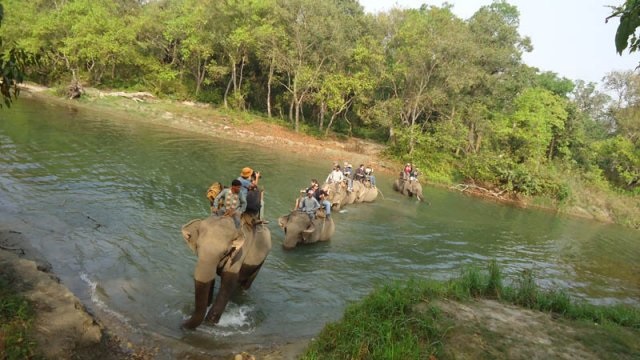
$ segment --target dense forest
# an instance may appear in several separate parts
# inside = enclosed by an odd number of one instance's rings
[[[419,9],[396,9],[368,15],[356,0],[29,0],[2,0],[4,10],[0,34],[5,60],[10,49],[30,54],[23,65],[25,79],[46,85],[63,87],[75,82],[92,87],[150,91],[166,98],[195,100],[238,111],[286,121],[293,129],[321,136],[355,136],[385,143],[391,157],[416,163],[430,181],[448,183],[463,181],[501,193],[542,197],[558,205],[585,189],[594,189],[632,199],[640,195],[640,75],[635,71],[611,72],[599,84],[569,79],[528,66],[522,60],[522,54],[533,49],[530,39],[519,34],[519,9],[502,0],[480,8],[468,20],[455,16],[450,8],[424,5]]]

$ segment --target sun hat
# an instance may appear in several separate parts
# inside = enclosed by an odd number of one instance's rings
[[[314,191],[312,190],[308,190],[308,192],[306,193],[310,194],[314,194]]]
[[[250,177],[253,172],[252,168],[246,167],[242,169],[240,176],[245,178]]]

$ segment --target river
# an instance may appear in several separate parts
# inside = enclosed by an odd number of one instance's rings
[[[0,109],[0,206],[11,220],[29,224],[25,235],[35,241],[32,245],[46,257],[61,280],[93,312],[110,325],[125,329],[132,337],[161,347],[161,357],[172,358],[184,353],[225,354],[251,346],[266,347],[312,338],[328,322],[338,320],[347,305],[364,297],[377,285],[411,276],[445,280],[457,275],[466,264],[484,268],[494,258],[509,278],[513,279],[523,270],[532,270],[542,287],[563,289],[572,296],[596,304],[640,304],[640,232],[622,227],[485,202],[452,192],[425,187],[426,203],[419,203],[392,192],[392,178],[378,174],[377,182],[383,194],[375,203],[352,205],[334,215],[337,231],[332,241],[285,251],[281,248],[283,235],[276,218],[289,212],[299,191],[313,178],[325,179],[334,161],[320,154],[310,159],[296,154],[215,138],[138,121],[133,117],[70,107],[22,96],[10,109]],[[208,216],[208,203],[203,195],[212,181],[230,182],[245,165],[262,172],[268,220],[274,246],[251,290],[235,295],[217,327],[203,326],[194,332],[180,330],[179,325],[193,310],[193,271],[195,259],[180,235],[180,226],[192,219]]]

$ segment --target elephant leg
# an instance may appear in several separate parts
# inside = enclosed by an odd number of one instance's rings
[[[213,301],[213,297],[215,285],[215,277],[214,280],[211,281],[211,284],[208,297],[207,306],[209,306],[211,305]]]
[[[214,289],[213,288],[213,281],[207,282],[200,282],[194,279],[195,285],[195,309],[190,319],[186,321],[182,324],[182,327],[193,330],[201,324],[205,316],[210,290]]]
[[[256,277],[264,262],[258,265],[254,268],[255,267],[251,267],[251,269],[247,270],[248,275],[246,277],[243,273],[241,277],[243,279],[240,281],[240,285],[243,290],[248,290],[251,286]]]
[[[221,279],[220,288],[216,297],[215,302],[211,309],[209,311],[206,316],[206,320],[214,324],[217,324],[230,298],[238,283],[239,273],[223,272]]]

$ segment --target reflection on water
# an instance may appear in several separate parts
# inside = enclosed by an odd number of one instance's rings
[[[283,236],[275,218],[289,212],[299,191],[312,178],[325,178],[334,159],[322,158],[306,159],[290,153],[191,134],[132,121],[127,118],[53,106],[24,98],[8,111],[0,112],[0,205],[8,215],[6,222],[33,224],[24,231],[52,264],[64,283],[91,309],[144,336],[159,339],[180,352],[193,347],[211,353],[228,351],[247,344],[265,345],[314,336],[325,323],[339,319],[345,306],[369,293],[375,286],[393,280],[415,276],[444,279],[457,275],[464,265],[483,265],[494,258],[511,278],[524,269],[533,269],[543,287],[563,287],[571,294],[594,303],[638,303],[640,270],[638,232],[621,227],[558,217],[545,213],[497,205],[426,187],[425,194],[430,203],[419,203],[392,192],[392,179],[379,174],[377,179],[383,195],[376,203],[351,206],[334,215],[337,230],[333,241],[284,252],[280,246]],[[251,290],[235,294],[218,327],[203,326],[194,332],[184,332],[177,327],[193,309],[192,271],[196,260],[181,239],[180,226],[192,219],[208,216],[208,204],[203,194],[212,181],[230,182],[245,165],[263,172],[261,183],[266,187],[266,212],[275,245]]]

